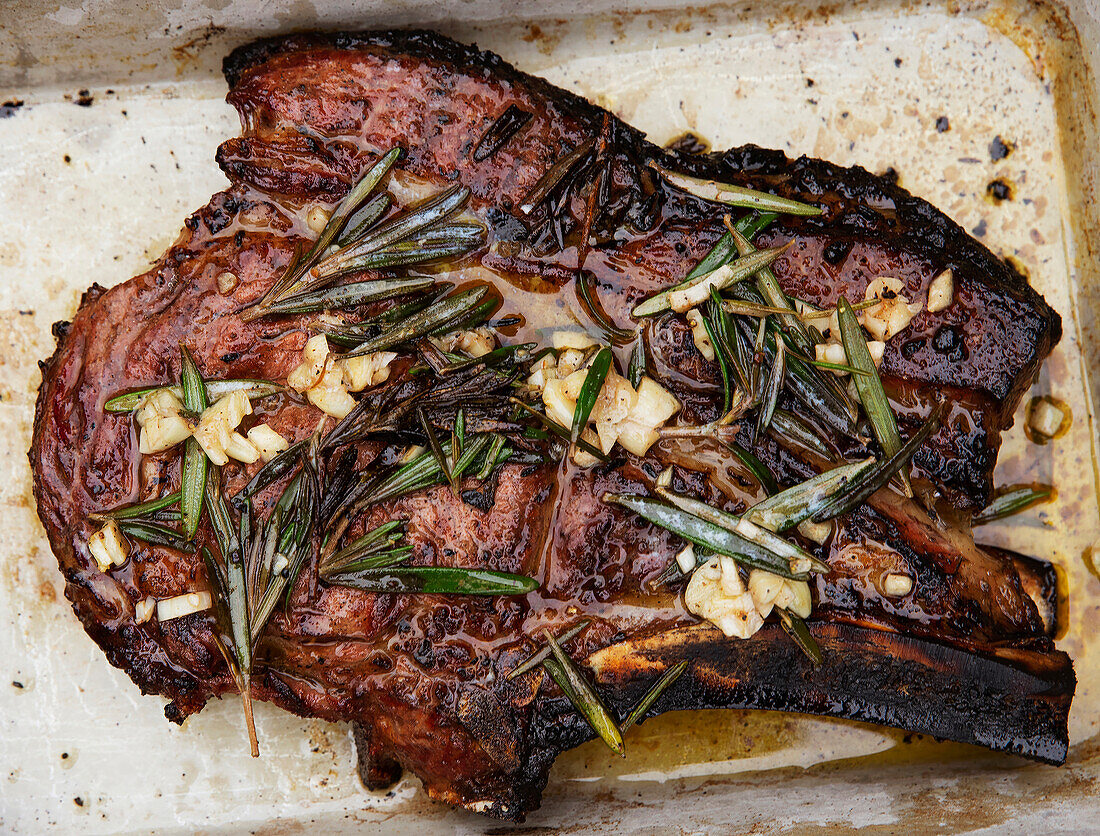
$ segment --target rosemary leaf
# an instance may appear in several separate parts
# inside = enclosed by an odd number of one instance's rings
[[[815,668],[823,663],[823,657],[819,646],[809,630],[804,620],[799,615],[782,608],[775,608],[783,628],[810,660]]]
[[[185,539],[192,540],[198,529],[202,512],[206,478],[207,458],[197,440],[192,436],[186,439],[181,470],[181,493],[180,508],[182,515],[182,526]],[[184,407],[195,414],[201,413],[208,404],[207,392],[202,378],[189,350],[181,343],[180,347],[181,357],[180,385]]]
[[[706,255],[687,275],[683,281],[685,283],[711,272],[729,261],[731,257],[735,257],[736,250],[731,233],[727,229]],[[777,216],[772,213],[757,213],[753,212],[736,222],[735,228],[748,239],[752,239],[775,220]]]
[[[785,343],[778,341],[777,346],[767,384],[764,389],[762,406],[758,412],[753,434],[753,444],[757,441],[762,433],[766,432],[771,422],[786,374],[786,354]]]
[[[595,277],[589,271],[579,271],[575,278],[574,285],[575,292],[585,313],[613,345],[624,345],[634,340],[637,334],[633,331],[620,328],[613,323],[600,302],[594,283]]]
[[[784,251],[786,247],[776,247],[757,251],[750,255],[739,258],[723,266],[730,271],[714,281],[711,286],[720,290],[747,279],[769,265]],[[675,291],[685,291],[711,279],[713,272],[660,292],[636,305],[630,314],[636,318],[651,316],[669,309],[671,305],[671,293]]]
[[[831,459],[833,456],[825,441],[821,439],[814,427],[799,416],[785,410],[776,408],[769,433],[781,443],[789,447],[791,442],[804,448],[826,459]]]
[[[799,318],[794,308],[771,269],[766,265],[756,273],[756,285],[763,298],[770,306],[785,310],[780,319],[786,331],[795,339],[797,347],[808,354],[812,354],[814,345],[805,322]],[[742,259],[759,252],[747,238],[731,227],[731,235]]]
[[[895,416],[882,385],[877,369],[870,354],[864,334],[854,311],[845,298],[841,297],[836,304],[842,340],[849,363],[854,367],[866,371],[866,375],[853,377],[862,404],[870,422],[874,434],[886,457],[891,458],[897,454],[902,445]],[[905,495],[911,497],[913,494],[907,467],[903,462],[900,475]]]
[[[122,520],[145,516],[169,507],[179,502],[181,493],[177,491],[163,497],[152,499],[142,503],[117,508],[102,512],[93,513],[88,516],[94,520],[105,520],[109,519]]]
[[[846,488],[877,462],[873,457],[826,471],[781,492],[775,494],[746,510],[744,517],[756,524],[771,531],[782,532],[794,527],[806,519],[810,518],[831,499]]]
[[[435,284],[431,277],[413,277],[396,279],[378,279],[342,285],[315,292],[287,297],[269,306],[266,313],[271,314],[296,314],[324,310],[340,309],[388,299],[429,289]]]
[[[802,216],[816,216],[822,213],[821,209],[802,202],[742,187],[694,177],[670,171],[656,164],[650,164],[665,180],[675,187],[702,199],[724,203],[729,205],[769,212]]]
[[[501,115],[497,117],[479,141],[474,151],[473,158],[475,162],[481,162],[487,159],[502,147],[533,118],[533,114],[511,104]]]
[[[448,458],[435,432],[422,409],[417,409],[417,415],[421,428],[427,439],[432,453],[442,474],[451,487],[453,491],[457,492],[458,487],[456,478],[448,462]],[[454,450],[453,441],[450,449]]]
[[[544,660],[543,666],[596,733],[612,750],[625,757],[625,749],[622,738],[621,732],[595,691],[581,672],[575,662],[566,654],[553,636],[547,629],[542,632],[554,657]]]
[[[349,357],[388,349],[447,327],[466,316],[477,307],[488,292],[489,287],[484,285],[462,291],[410,316],[386,329],[376,336],[362,341],[350,352]]]
[[[638,387],[646,371],[646,361],[644,341],[643,335],[639,334],[631,353],[629,363],[627,376],[629,381],[634,388]]]
[[[723,397],[722,415],[728,414],[732,406],[734,386],[730,376],[730,364],[727,358],[727,351],[719,348],[714,320],[712,315],[703,314],[702,321],[709,340],[714,350],[715,358],[719,367],[720,376],[722,381]],[[714,301],[709,301],[707,306],[712,306]]]
[[[1054,488],[1049,485],[1023,485],[997,493],[991,503],[974,516],[972,521],[973,525],[981,525],[1019,513],[1036,504],[1052,500],[1054,496]]]
[[[570,443],[575,444],[584,428],[586,427],[593,408],[599,396],[612,364],[613,356],[609,348],[605,347],[600,349],[590,364],[576,402],[570,434]]]
[[[946,402],[940,402],[922,426],[902,447],[896,454],[885,461],[879,463],[855,482],[851,483],[848,490],[840,492],[814,514],[813,518],[814,522],[822,522],[848,512],[860,504],[877,490],[887,484],[900,469],[905,466],[924,442],[938,426],[946,407]]]
[[[376,593],[394,594],[403,593],[482,595],[514,595],[525,594],[538,588],[538,581],[527,576],[489,570],[452,567],[397,567],[333,574],[326,578],[328,583]]]
[[[237,379],[233,380],[206,381],[206,392],[210,401],[215,401],[222,397],[235,391],[242,391],[252,400],[263,398],[285,391],[285,387],[273,382],[261,380]],[[119,395],[108,400],[104,405],[104,410],[113,413],[125,413],[135,411],[145,397],[165,389],[182,400],[182,390],[180,386],[168,386],[147,388]]]
[[[727,448],[746,466],[767,494],[774,494],[779,492],[779,487],[776,479],[771,471],[757,456],[734,441],[723,442]]]
[[[157,524],[142,520],[130,519],[124,519],[119,522],[119,529],[125,534],[136,539],[158,546],[168,547],[187,552],[194,552],[196,548],[195,544],[181,536],[178,532]]]
[[[382,193],[373,198],[349,219],[345,228],[337,237],[336,242],[337,246],[343,247],[360,237],[384,215],[392,203],[391,197],[387,193]]]
[[[624,733],[641,719],[657,700],[684,672],[688,666],[688,660],[683,660],[676,665],[666,670],[663,674],[630,711],[620,726],[620,732]]]
[[[575,166],[592,152],[595,146],[596,138],[591,138],[578,146],[557,161],[540,178],[530,190],[520,206],[520,211],[525,215],[529,215],[550,193]]]
[[[511,680],[535,668],[550,656],[551,652],[550,646],[548,644],[530,656],[506,675],[507,679]],[[563,644],[579,635],[590,623],[590,619],[583,619],[557,637],[559,645]]]
[[[788,579],[805,580],[807,575],[791,573],[789,560],[727,529],[663,501],[636,495],[604,493],[603,501],[619,505],[632,511],[656,525],[678,535],[682,538],[716,553],[728,556],[747,567],[765,570]]]

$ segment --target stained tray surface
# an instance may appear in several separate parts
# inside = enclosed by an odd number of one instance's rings
[[[1070,762],[1060,770],[859,724],[761,712],[716,711],[666,715],[630,732],[626,762],[591,744],[561,757],[533,826],[643,833],[671,819],[690,832],[732,823],[759,832],[807,831],[829,826],[938,831],[994,825],[1025,832],[1037,824],[1082,827],[1099,812],[1100,586],[1093,551],[1100,541],[1089,380],[1093,275],[1083,238],[1092,226],[1088,184],[1074,148],[1091,125],[1072,82],[1082,72],[1068,19],[1055,9],[995,5],[960,14],[935,6],[860,5],[837,16],[805,6],[770,16],[732,7],[531,21],[497,21],[485,4],[474,4],[486,21],[438,29],[497,51],[516,64],[597,101],[662,143],[690,129],[719,148],[749,142],[898,174],[902,185],[940,207],[997,253],[1013,259],[1066,321],[1066,336],[1045,366],[1032,394],[1056,396],[1073,410],[1069,434],[1046,446],[1031,444],[1018,426],[1008,434],[998,469],[999,482],[1054,482],[1058,501],[980,531],[978,539],[1054,560],[1064,569],[1069,600],[1068,632],[1059,644],[1075,659],[1079,686],[1070,721]],[[213,704],[179,729],[163,720],[161,699],[145,697],[105,660],[74,618],[33,507],[27,457],[40,359],[52,352],[51,323],[71,316],[81,292],[94,281],[109,286],[140,272],[173,241],[184,217],[226,184],[212,158],[218,143],[239,130],[222,81],[210,72],[222,50],[248,38],[236,29],[201,28],[204,14],[183,11],[169,23],[200,35],[164,70],[121,64],[117,80],[99,66],[94,85],[52,86],[12,62],[0,65],[0,97],[24,102],[0,123],[0,465],[0,831],[35,831],[293,832],[313,821],[330,833],[385,826],[387,832],[484,831],[486,822],[427,801],[412,778],[387,793],[369,793],[358,784],[348,729],[257,707],[263,758],[249,759],[236,701]],[[81,30],[79,10],[57,10],[58,36]],[[996,203],[986,192],[996,178],[1011,184],[1012,199]],[[990,152],[997,136],[1013,149],[1004,158]],[[315,21],[327,27],[353,25],[350,17]],[[382,24],[379,14],[354,25]]]

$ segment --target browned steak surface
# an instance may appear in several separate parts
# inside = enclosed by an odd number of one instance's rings
[[[749,147],[698,158],[662,151],[603,110],[482,53],[428,32],[286,37],[238,49],[225,62],[231,102],[241,113],[244,134],[223,144],[217,158],[233,185],[188,219],[181,237],[150,271],[110,290],[89,289],[72,323],[58,327],[58,351],[44,366],[31,455],[39,511],[67,582],[66,593],[89,633],[144,691],[169,696],[168,716],[180,720],[233,688],[207,613],[137,624],[135,602],[206,588],[206,573],[197,555],[138,543],[125,565],[102,574],[88,554],[89,514],[166,493],[180,484],[178,451],[140,458],[130,417],[103,413],[103,402],[118,391],[176,381],[182,341],[191,349],[205,378],[284,379],[299,360],[313,317],[241,318],[314,234],[304,224],[305,205],[336,202],[387,147],[402,145],[401,177],[436,188],[458,181],[472,190],[471,211],[492,229],[487,246],[451,266],[463,281],[490,281],[501,294],[503,311],[524,317],[515,339],[538,338],[547,311],[576,303],[571,284],[581,251],[610,317],[626,328],[635,302],[684,276],[721,235],[723,208],[664,185],[647,163],[808,201],[825,209],[819,218],[781,217],[755,244],[795,243],[773,266],[786,291],[819,305],[862,296],[868,281],[884,273],[900,278],[914,300],[945,267],[955,274],[955,303],[941,313],[922,312],[886,349],[883,372],[906,436],[930,410],[937,391],[952,400],[946,422],[918,454],[916,472],[959,509],[981,508],[989,498],[999,435],[1060,333],[1060,318],[1013,271],[931,206],[867,172]],[[845,520],[822,554],[833,570],[817,580],[813,629],[827,660],[814,670],[774,624],[749,641],[731,642],[687,613],[675,589],[649,586],[683,543],[600,499],[605,490],[648,493],[663,466],[685,462],[678,441],[589,470],[563,465],[505,465],[489,507],[473,507],[443,486],[375,507],[353,524],[349,537],[389,519],[407,519],[414,564],[488,568],[530,575],[541,587],[528,595],[497,598],[374,594],[318,583],[315,567],[307,567],[258,648],[256,696],[303,715],[358,722],[368,781],[393,780],[395,764],[414,770],[434,797],[513,819],[536,805],[554,756],[591,733],[541,672],[508,681],[503,675],[535,648],[535,631],[591,617],[594,624],[569,648],[607,688],[610,707],[623,713],[661,671],[685,657],[692,667],[655,709],[726,705],[791,709],[871,720],[1059,762],[1066,755],[1066,715],[1075,684],[1069,659],[1055,649],[1054,571],[1045,563],[975,546],[971,538],[885,490]],[[718,415],[717,370],[696,352],[681,318],[669,315],[649,324],[651,370],[684,401],[684,419],[701,423]],[[585,203],[579,196],[525,215],[518,208],[540,177],[570,149],[602,135],[607,145],[604,168],[580,167],[579,185],[599,179],[606,194],[591,224],[593,246],[579,242]],[[712,477],[677,466],[675,487],[736,511],[760,498],[728,453],[708,451]],[[292,441],[309,437],[322,413],[290,395],[263,400],[255,415]],[[472,151],[494,120],[512,104],[533,117],[493,155],[478,162]],[[756,450],[786,484],[815,471],[768,438]],[[881,593],[882,578],[896,570],[916,578],[915,593],[899,601]],[[358,446],[359,463],[393,459],[403,445],[376,440]],[[243,486],[259,465],[227,465],[230,491]],[[231,294],[218,293],[216,277],[227,270],[241,278]],[[277,485],[259,496],[260,513],[272,506]]]

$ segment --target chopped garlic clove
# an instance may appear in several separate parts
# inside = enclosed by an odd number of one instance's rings
[[[758,612],[765,618],[770,613],[776,599],[782,590],[785,583],[784,579],[772,573],[763,570],[753,569],[749,576],[748,588]]]
[[[568,396],[566,389],[566,382],[562,380],[549,380],[542,393],[542,398],[547,416],[562,426],[567,428],[571,427],[576,404],[575,399]]]
[[[1046,439],[1053,439],[1060,431],[1067,417],[1064,411],[1057,405],[1046,398],[1041,398],[1034,403],[1028,418],[1029,425],[1035,434]]]
[[[352,392],[359,392],[369,387],[378,385],[389,379],[390,373],[390,364],[397,356],[395,352],[381,351],[358,356],[348,357],[340,361],[343,372],[343,379],[348,390]]]
[[[648,377],[642,377],[637,390],[637,401],[628,416],[629,420],[642,425],[655,428],[662,425],[680,410],[680,404],[675,397],[655,381]]]
[[[747,590],[735,595],[727,595],[723,590],[722,579],[725,574],[717,558],[713,558],[693,572],[684,593],[685,604],[688,611],[715,624],[727,637],[749,638],[763,626],[763,619],[756,610],[752,596]]]
[[[205,592],[194,592],[156,601],[156,611],[158,620],[162,622],[167,621],[209,609],[212,605],[211,593]]]
[[[305,392],[307,399],[315,406],[323,412],[338,419],[344,418],[355,407],[356,402],[343,386],[343,370],[336,364],[330,363],[320,380]]]
[[[696,558],[693,545],[690,543],[676,555],[676,561],[681,571],[684,575],[688,575],[692,573],[696,566]]]
[[[833,522],[816,523],[809,518],[800,522],[797,528],[798,533],[815,543],[822,545],[827,541],[833,530]]]
[[[911,577],[905,574],[897,573],[890,573],[885,578],[883,584],[883,591],[886,596],[891,597],[903,597],[909,594],[913,588],[913,581]]]
[[[226,453],[228,457],[246,464],[250,464],[256,462],[260,457],[260,452],[246,437],[237,432],[230,433],[230,440],[226,447]]]
[[[135,418],[139,426],[143,426],[153,418],[180,414],[182,408],[182,401],[166,387],[156,390],[143,398],[135,412]]]
[[[553,332],[551,339],[553,347],[559,351],[567,349],[578,350],[583,352],[599,343],[586,333],[582,331],[566,331],[562,330]]]
[[[637,404],[638,396],[637,392],[627,379],[619,375],[615,371],[610,371],[607,376],[591,412],[591,420],[596,422],[617,423],[625,420]]]
[[[235,273],[228,271],[223,271],[217,275],[216,282],[218,290],[221,295],[229,295],[236,289],[240,281],[239,277]]]
[[[255,448],[265,462],[269,461],[281,452],[289,447],[289,442],[267,424],[266,423],[255,426],[247,432],[247,439]]]
[[[579,445],[574,449],[573,456],[573,461],[579,466],[583,468],[593,467],[600,461],[592,454],[583,449]],[[581,438],[587,443],[595,447],[599,447],[599,440],[595,433],[590,429],[586,429],[581,433]]]
[[[220,466],[226,464],[228,460],[227,450],[234,444],[233,436],[244,417],[252,412],[251,405],[247,396],[243,391],[237,390],[221,398],[202,412],[193,435],[211,462]]]
[[[327,339],[324,335],[316,335],[308,340],[303,350],[303,359],[301,364],[292,371],[287,380],[288,387],[302,393],[318,383],[325,371],[329,350]]]
[[[867,348],[876,367],[881,366],[886,346],[886,342],[875,340],[867,341]]]
[[[628,419],[618,425],[618,436],[617,441],[622,448],[637,456],[645,456],[649,448],[660,439],[660,434],[655,428],[642,425]]]
[[[777,596],[774,602],[775,606],[789,611],[803,618],[808,618],[812,609],[812,600],[808,584],[804,581],[784,580],[783,588]]]
[[[90,554],[96,562],[100,572],[106,572],[111,565],[120,566],[125,563],[129,555],[129,547],[119,528],[118,524],[114,519],[110,520],[90,538],[87,545]]]
[[[135,622],[140,624],[150,621],[154,614],[156,606],[156,600],[151,597],[147,597],[135,604]]]
[[[318,235],[324,230],[331,216],[330,212],[320,205],[313,205],[308,211],[306,215],[306,223],[313,232]]]
[[[730,557],[723,555],[718,558],[721,571],[720,583],[723,594],[731,597],[740,595],[746,591],[745,585],[736,562]]]
[[[563,379],[568,377],[584,366],[588,355],[585,351],[570,348],[566,348],[560,352],[556,365],[557,369],[557,377]]]
[[[687,311],[686,318],[692,330],[693,341],[696,348],[707,361],[714,361],[716,357],[715,350],[705,326],[702,314],[696,307]]]
[[[928,289],[927,310],[934,313],[944,310],[952,303],[954,287],[952,270],[948,268],[935,277],[930,284]]]
[[[192,432],[192,425],[180,415],[169,415],[157,416],[147,420],[140,430],[139,437],[139,452],[144,455],[159,453],[172,447],[191,436]]]
[[[865,292],[865,300],[879,299],[879,303],[862,311],[860,317],[861,323],[876,340],[885,341],[907,327],[913,318],[922,309],[919,304],[910,304],[902,292],[904,286],[901,280],[894,277],[878,277],[870,283]]]

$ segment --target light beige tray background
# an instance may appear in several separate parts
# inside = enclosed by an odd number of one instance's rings
[[[1092,551],[1100,541],[1091,378],[1100,368],[1097,334],[1096,88],[1090,65],[1100,52],[1098,4],[1048,5],[1005,0],[973,5],[866,2],[853,6],[753,5],[611,13],[612,2],[535,3],[517,11],[503,1],[330,4],[186,0],[163,12],[141,2],[23,0],[6,4],[0,24],[0,100],[23,99],[26,105],[0,123],[0,830],[22,832],[357,832],[484,832],[498,825],[428,802],[415,779],[405,779],[390,793],[369,793],[358,784],[347,727],[299,719],[260,705],[261,760],[249,759],[236,701],[216,703],[179,729],[163,720],[161,698],[142,696],[87,638],[63,597],[62,582],[34,512],[27,461],[39,360],[52,352],[51,322],[71,316],[82,290],[94,281],[109,286],[143,270],[174,240],[184,218],[226,183],[212,159],[217,144],[239,130],[217,69],[224,52],[253,36],[295,29],[429,24],[497,51],[523,68],[590,97],[663,142],[690,128],[720,147],[748,142],[899,173],[902,185],[939,206],[998,253],[1014,259],[1062,316],[1066,333],[1033,391],[1062,398],[1074,411],[1070,434],[1047,447],[1034,446],[1016,428],[1006,443],[999,470],[1002,481],[1053,481],[1059,488],[1058,502],[979,532],[982,538],[1057,561],[1069,579],[1069,629],[1061,645],[1075,657],[1079,686],[1070,721],[1070,762],[1061,770],[842,721],[760,712],[713,711],[665,716],[629,733],[626,762],[591,744],[560,758],[532,827],[582,832],[834,832],[864,826],[884,832],[1084,830],[1100,815],[1100,684],[1097,670],[1100,587]],[[1012,182],[1015,199],[995,206],[984,194],[994,176]],[[987,146],[998,134],[1016,146],[1009,158],[993,163]],[[94,97],[89,108],[72,103],[83,87]],[[938,116],[949,117],[950,131],[936,132]]]

